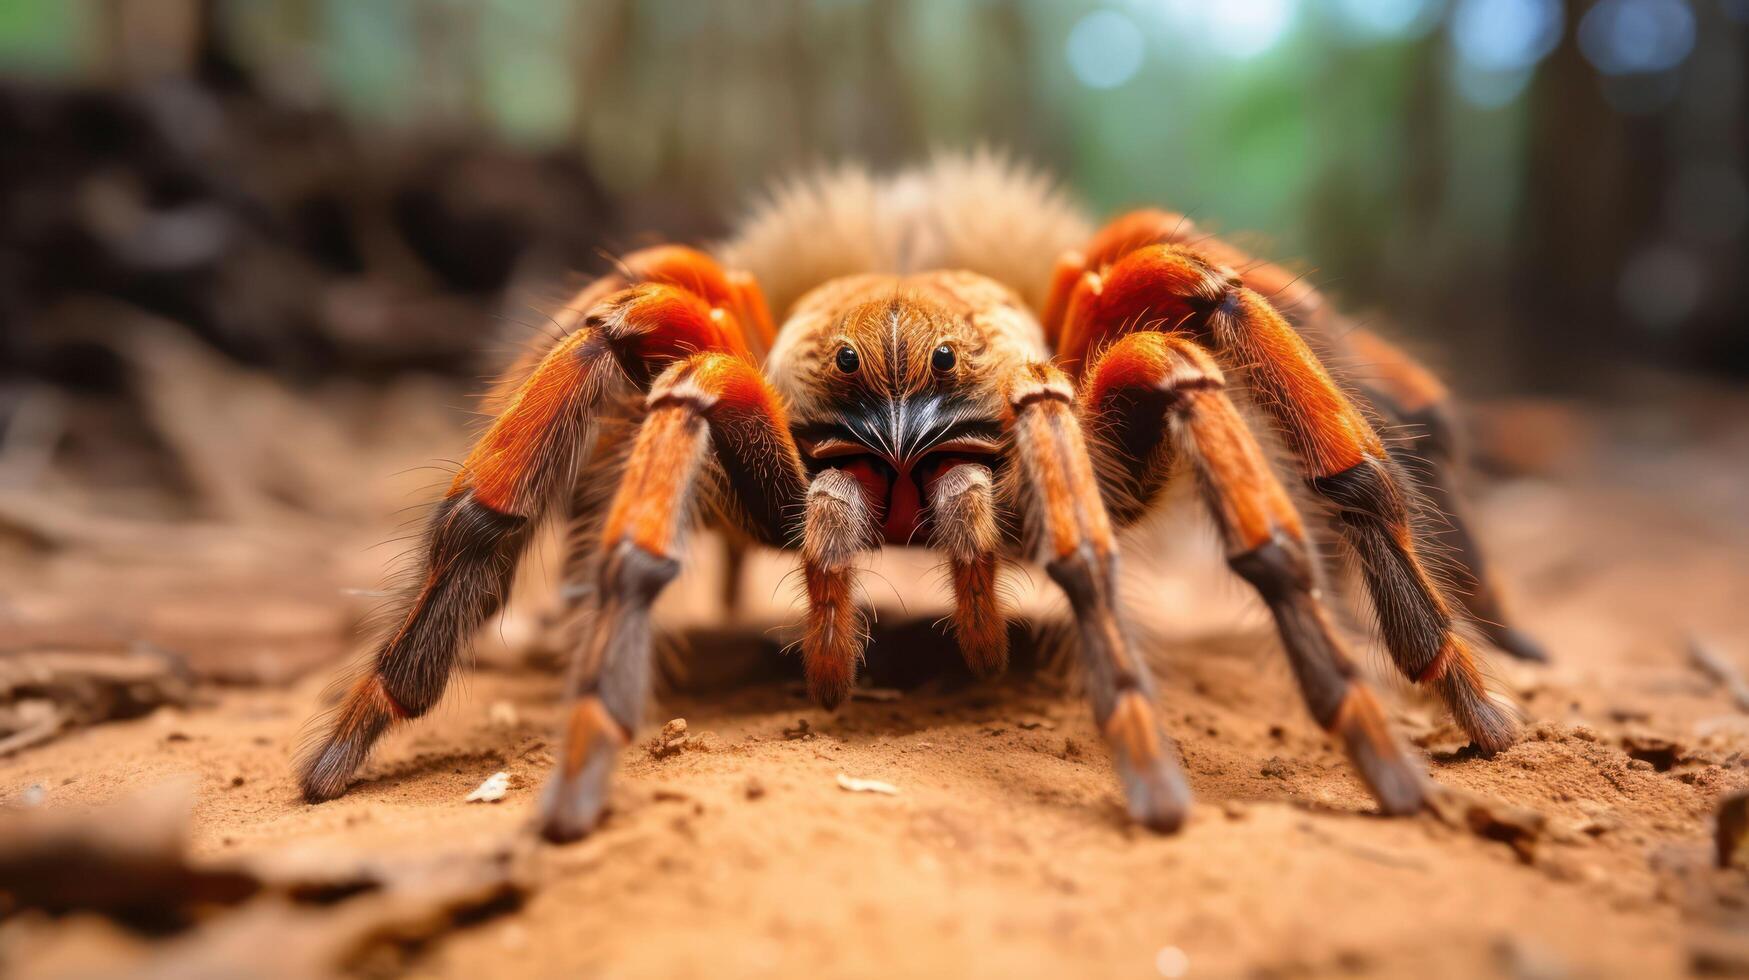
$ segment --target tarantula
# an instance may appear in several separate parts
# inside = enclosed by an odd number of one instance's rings
[[[552,841],[579,838],[599,820],[614,759],[639,725],[651,686],[650,604],[679,570],[686,530],[700,520],[762,545],[799,551],[807,607],[801,656],[811,697],[831,709],[851,690],[867,636],[854,586],[859,553],[886,545],[926,544],[944,554],[955,598],[951,624],[967,664],[980,675],[1004,670],[1009,650],[996,579],[999,562],[1038,560],[1068,599],[1096,720],[1110,746],[1133,819],[1160,832],[1181,826],[1190,797],[1175,751],[1158,720],[1152,681],[1118,605],[1119,530],[1149,515],[1174,477],[1190,473],[1236,572],[1267,604],[1311,715],[1340,741],[1384,813],[1420,810],[1429,788],[1421,763],[1394,737],[1320,600],[1316,541],[1263,446],[1280,441],[1314,503],[1358,562],[1385,646],[1404,675],[1435,690],[1481,751],[1511,744],[1516,721],[1488,692],[1453,603],[1508,653],[1540,659],[1536,646],[1508,625],[1453,500],[1445,389],[1429,373],[1383,340],[1341,318],[1302,280],[1199,233],[1186,217],[1149,209],[1126,214],[1096,232],[1047,180],[989,156],[948,157],[890,179],[845,169],[784,187],[733,238],[710,253],[672,245],[637,250],[575,296],[557,317],[564,334],[521,371],[428,522],[421,565],[377,651],[299,767],[304,797],[316,802],[340,795],[376,740],[395,722],[424,715],[440,697],[466,638],[499,605],[533,529],[556,509],[585,527],[593,609],[575,654],[561,751],[540,805],[540,831]],[[1456,570],[1450,598],[1427,569],[1435,546]],[[1438,542],[1415,532],[1418,514],[1447,522]],[[1397,459],[1378,433],[1384,424],[1409,433]]]

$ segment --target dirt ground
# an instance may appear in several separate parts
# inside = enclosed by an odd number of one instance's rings
[[[984,686],[948,676],[861,696],[833,715],[813,708],[786,676],[709,689],[782,644],[791,588],[779,558],[754,563],[738,617],[744,647],[691,643],[687,689],[668,693],[622,764],[610,819],[573,847],[534,846],[525,829],[552,757],[558,677],[521,660],[534,613],[515,610],[480,642],[479,663],[433,716],[391,736],[347,796],[316,807],[298,801],[288,770],[305,722],[352,640],[361,609],[387,557],[379,516],[430,475],[404,475],[380,452],[352,479],[373,494],[350,520],[296,521],[273,509],[187,526],[168,544],[140,517],[89,518],[81,501],[3,500],[9,546],[2,574],[17,647],[93,647],[131,637],[183,653],[197,678],[188,703],[93,726],[0,757],[0,801],[41,818],[117,804],[177,778],[193,784],[188,856],[203,868],[280,861],[465,866],[494,854],[513,864],[517,895],[417,932],[361,938],[340,965],[366,973],[423,976],[1451,976],[1652,976],[1749,971],[1749,887],[1742,870],[1715,869],[1714,814],[1722,798],[1749,785],[1749,713],[1694,660],[1693,648],[1749,669],[1749,431],[1743,399],[1722,396],[1656,417],[1623,411],[1588,428],[1597,450],[1480,488],[1476,514],[1524,621],[1556,658],[1548,667],[1493,661],[1493,676],[1527,716],[1525,740],[1493,759],[1478,758],[1434,707],[1377,670],[1400,729],[1426,752],[1435,779],[1547,817],[1516,845],[1430,817],[1381,820],[1337,749],[1308,720],[1266,622],[1214,559],[1206,534],[1134,546],[1132,600],[1161,674],[1165,723],[1181,746],[1198,804],[1184,832],[1161,838],[1128,826],[1107,755],[1081,702],[1042,674]],[[292,910],[251,902],[202,912],[194,926],[168,937],[137,934],[86,912],[53,918],[26,908],[0,920],[0,967],[17,976],[190,975],[282,974],[331,968],[300,944],[364,898],[338,898]],[[868,586],[888,628],[936,615],[917,564],[887,555]],[[667,605],[669,624],[711,622],[709,576],[690,576]],[[284,914],[308,930],[244,932],[242,919]],[[511,777],[502,802],[464,801],[496,771]],[[846,791],[839,776],[888,782],[897,793]],[[688,738],[664,748],[656,729],[684,717]],[[448,453],[423,444],[398,450],[412,462]],[[1037,596],[1021,603],[1043,622],[1056,607]]]

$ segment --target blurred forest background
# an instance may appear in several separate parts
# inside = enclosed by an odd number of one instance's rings
[[[494,336],[481,311],[519,317],[510,286],[601,267],[600,253],[655,239],[717,236],[769,181],[818,162],[854,159],[895,166],[936,148],[988,143],[1047,166],[1099,210],[1158,201],[1305,268],[1352,307],[1384,316],[1455,368],[1477,369],[1462,391],[1557,390],[1594,381],[1598,363],[1632,359],[1742,376],[1749,360],[1749,0],[1282,0],[1073,2],[795,0],[743,3],[528,0],[137,0],[10,0],[0,13],[0,371],[10,378],[102,386],[108,379],[49,311],[71,294],[117,298],[187,325],[228,355],[301,377],[419,368],[475,373]]]
[[[0,491],[122,491],[134,515],[251,516],[261,502],[296,512],[378,518],[418,489],[334,490],[336,473],[380,473],[458,452],[473,392],[543,326],[568,281],[604,269],[608,255],[657,240],[705,241],[724,233],[766,186],[808,167],[853,159],[894,168],[939,149],[991,145],[1051,169],[1095,210],[1161,203],[1291,266],[1428,358],[1471,403],[1510,395],[1518,411],[1482,421],[1482,457],[1496,472],[1546,468],[1585,442],[1591,405],[1614,404],[1654,443],[1723,414],[1699,392],[1728,390],[1749,367],[1749,0],[1236,0],[1208,5],[1179,0],[765,0],[743,3],[528,0],[14,0],[0,5]],[[1634,408],[1639,397],[1688,403],[1676,416]]]
[[[1749,773],[1749,585],[1749,0],[0,0],[0,974],[98,976],[149,961],[152,975],[326,975],[338,961],[375,977],[420,954],[445,974],[774,976],[871,971],[916,975],[1132,973],[1190,954],[1200,975],[1659,975],[1749,972],[1743,872],[1713,873],[1712,815]],[[383,579],[468,443],[480,392],[573,282],[641,243],[722,236],[771,181],[826,162],[903,166],[939,149],[981,145],[1047,166],[1096,211],[1160,204],[1306,273],[1341,303],[1442,368],[1471,424],[1473,516],[1518,619],[1552,654],[1547,668],[1494,659],[1490,678],[1537,726],[1504,763],[1476,759],[1437,709],[1391,683],[1392,724],[1429,752],[1440,781],[1537,810],[1535,822],[1467,824],[1491,841],[1423,821],[1349,820],[1366,797],[1303,712],[1262,610],[1224,568],[1215,538],[1169,527],[1124,555],[1143,628],[1205,812],[1179,843],[1120,837],[1122,804],[1090,717],[1056,696],[921,691],[868,667],[879,693],[833,717],[804,706],[800,685],[697,694],[764,674],[797,676],[798,579],[788,556],[755,552],[738,580],[721,550],[696,547],[656,619],[692,656],[665,677],[697,734],[626,753],[629,796],[606,836],[516,884],[491,848],[519,833],[560,723],[555,668],[576,646],[554,630],[562,529],[538,537],[503,612],[479,630],[466,692],[383,748],[360,790],[321,808],[294,802],[288,764],[339,660],[372,647]],[[273,878],[227,912],[125,849],[121,870],[80,856],[143,833],[185,883],[179,837],[132,803],[88,825],[56,820],[173,777],[193,779],[192,857],[221,876],[296,852],[319,877]],[[950,608],[929,553],[883,554],[863,587],[885,635],[869,652],[955,670],[937,622]],[[34,913],[126,902],[160,923],[195,908],[203,921],[162,943]],[[1005,575],[1020,619],[1065,615],[1042,573]],[[460,879],[438,889],[405,869],[335,877],[398,850]],[[1717,844],[1745,862],[1749,803],[1737,797]],[[466,803],[493,771],[516,778],[508,807]],[[847,772],[890,779],[905,795],[845,793]],[[4,825],[11,809],[42,815],[48,839]]]

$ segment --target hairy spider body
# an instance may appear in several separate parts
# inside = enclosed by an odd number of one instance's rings
[[[566,334],[520,373],[430,520],[421,567],[376,655],[301,766],[303,793],[314,802],[340,794],[376,739],[398,720],[421,715],[439,699],[465,639],[497,607],[535,524],[557,509],[585,530],[570,569],[593,578],[592,609],[567,683],[572,697],[557,763],[541,804],[541,831],[554,841],[579,837],[598,821],[615,755],[639,725],[651,685],[650,603],[679,570],[686,529],[702,520],[760,544],[798,551],[808,605],[800,652],[811,695],[832,708],[849,694],[867,637],[855,589],[858,556],[886,544],[923,544],[943,553],[956,599],[952,625],[968,666],[985,675],[1006,667],[1008,638],[995,580],[1000,561],[1039,561],[1068,598],[1096,719],[1111,748],[1134,819],[1160,831],[1177,828],[1188,810],[1189,789],[1157,717],[1153,684],[1118,605],[1119,531],[1149,515],[1176,473],[1191,473],[1235,571],[1267,604],[1312,716],[1341,742],[1385,813],[1412,813],[1424,804],[1424,770],[1391,733],[1320,600],[1315,541],[1239,404],[1248,399],[1287,452],[1312,499],[1359,562],[1386,648],[1406,676],[1437,691],[1478,746],[1491,752],[1512,742],[1514,721],[1488,694],[1452,603],[1430,574],[1412,513],[1443,513],[1460,604],[1496,643],[1521,656],[1541,656],[1505,619],[1454,504],[1444,388],[1403,353],[1345,322],[1304,282],[1201,235],[1181,216],[1141,210],[1094,231],[1047,183],[991,157],[951,157],[885,181],[852,169],[789,186],[713,254],[670,245],[636,252],[574,298],[559,318]],[[1425,463],[1412,477],[1376,432],[1373,418],[1418,429],[1402,453]],[[1334,379],[1311,341],[1360,367]],[[611,494],[585,493],[606,472]],[[1243,377],[1244,399],[1228,385],[1229,372]]]

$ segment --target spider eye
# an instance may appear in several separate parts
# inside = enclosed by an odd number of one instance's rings
[[[849,346],[841,346],[836,354],[835,363],[839,371],[845,374],[853,374],[858,370],[860,362],[857,352]]]
[[[934,371],[945,374],[953,369],[956,363],[956,355],[951,346],[944,344],[934,349],[931,360],[931,365]]]

